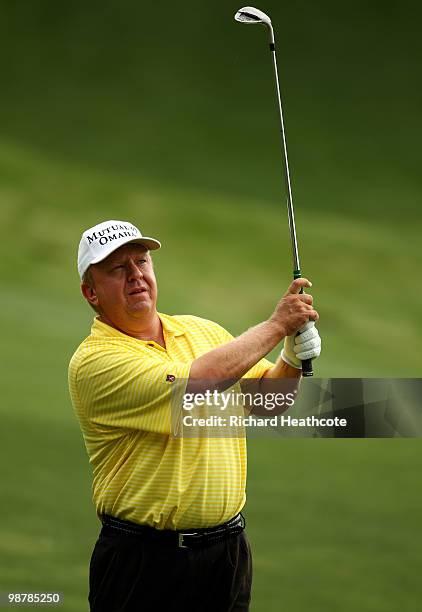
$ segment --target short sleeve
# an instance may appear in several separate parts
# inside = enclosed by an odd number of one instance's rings
[[[83,416],[93,425],[103,430],[111,427],[165,434],[170,435],[172,418],[171,411],[181,405],[190,371],[191,362],[178,362],[146,357],[135,352],[113,348],[98,350],[82,359],[76,372],[76,389],[79,406],[83,408]]]

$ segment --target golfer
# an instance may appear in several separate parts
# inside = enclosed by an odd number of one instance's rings
[[[209,612],[245,611],[249,609],[252,573],[251,555],[241,511],[245,503],[246,447],[245,437],[214,437],[180,438],[171,436],[171,407],[174,400],[206,379],[297,378],[301,376],[301,359],[316,358],[320,353],[321,340],[314,325],[319,316],[312,306],[312,296],[298,293],[302,287],[311,286],[307,279],[297,279],[290,286],[269,318],[235,338],[216,323],[191,315],[172,316],[157,312],[157,285],[150,251],[160,248],[159,240],[143,236],[138,228],[129,222],[110,220],[84,231],[79,245],[78,264],[83,296],[97,313],[89,335],[76,350],[69,365],[69,383],[72,402],[81,427],[93,472],[93,499],[102,528],[91,558],[89,584],[90,612],[178,611]],[[193,289],[185,284],[183,262],[176,262],[174,274],[188,296]],[[264,358],[284,338],[284,348],[275,365]],[[297,337],[295,333],[305,327],[306,331]]]

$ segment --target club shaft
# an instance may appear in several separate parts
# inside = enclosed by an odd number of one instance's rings
[[[284,122],[280,89],[273,32],[271,27],[271,34],[270,49],[273,62],[275,80],[280,124],[280,128],[282,140],[283,160],[288,216],[291,239],[293,260],[293,275],[295,279],[301,277],[300,265],[298,251],[296,231],[293,204],[289,167]],[[312,361],[308,359],[302,361],[302,375],[306,377],[313,377]],[[303,293],[303,288],[301,288],[301,293]]]
[[[293,270],[294,278],[298,278],[301,276],[296,231],[294,214],[292,193],[288,159],[287,146],[284,122],[280,89],[276,56],[275,47],[274,43],[270,43],[270,47],[273,64],[275,81],[279,114],[281,138],[282,142],[283,162],[284,175],[285,179],[286,197],[289,225],[291,238],[293,261]]]

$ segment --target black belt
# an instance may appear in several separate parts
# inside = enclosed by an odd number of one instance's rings
[[[227,522],[219,526],[201,529],[194,529],[181,531],[165,530],[159,530],[149,526],[141,525],[113,517],[109,515],[102,515],[101,520],[104,527],[113,531],[138,536],[152,540],[158,543],[165,543],[183,548],[191,548],[205,546],[221,541],[238,534],[244,530],[245,526],[245,519],[240,513]]]

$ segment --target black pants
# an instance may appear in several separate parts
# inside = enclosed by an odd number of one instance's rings
[[[122,534],[104,525],[92,553],[90,568],[90,588],[89,599],[91,612],[243,612],[249,610],[252,575],[252,564],[250,548],[246,535],[242,532],[223,541],[200,548],[182,548],[164,543],[144,539],[136,535]]]

